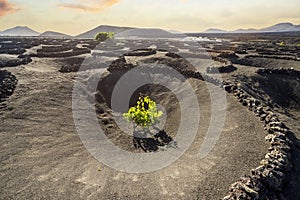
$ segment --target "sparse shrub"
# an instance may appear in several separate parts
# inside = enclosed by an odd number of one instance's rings
[[[113,38],[115,34],[114,32],[100,32],[96,34],[95,39],[96,40],[100,42],[105,41],[107,39]]]
[[[126,114],[125,112],[122,116],[130,122],[134,122],[136,126],[147,127],[145,128],[155,125],[163,114],[163,112],[161,111],[157,111],[156,102],[150,99],[148,95],[144,97],[139,97],[139,99],[137,102],[136,106],[130,108]]]

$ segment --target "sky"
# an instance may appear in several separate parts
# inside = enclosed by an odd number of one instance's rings
[[[39,32],[43,32],[48,30],[61,32],[72,35],[76,35],[101,25],[110,25],[134,27],[153,27],[186,32],[198,32],[203,31],[209,28],[218,28],[228,30],[233,30],[241,28],[262,28],[282,22],[289,22],[300,25],[300,0],[206,0],[0,0],[0,30],[2,30],[16,26],[27,26]]]

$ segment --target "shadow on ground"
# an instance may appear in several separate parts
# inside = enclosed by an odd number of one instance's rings
[[[153,152],[158,151],[159,147],[167,146],[169,144],[173,141],[172,137],[168,136],[166,132],[163,130],[160,131],[152,137],[144,138],[138,137],[137,133],[134,135],[133,140],[134,145],[136,149],[141,149],[145,152]]]

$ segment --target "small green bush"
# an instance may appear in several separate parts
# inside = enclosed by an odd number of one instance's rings
[[[100,32],[96,34],[95,39],[96,40],[100,42],[105,41],[107,39],[113,38],[115,34],[114,32]]]
[[[144,127],[149,127],[156,124],[161,116],[163,115],[163,111],[157,111],[156,104],[156,103],[147,96],[143,97],[139,97],[139,99],[137,102],[136,106],[132,107],[128,110],[128,112],[123,114],[123,117],[129,121],[127,122],[134,122],[136,125]]]
[[[282,47],[286,45],[284,44],[286,43],[282,42],[278,45]]]

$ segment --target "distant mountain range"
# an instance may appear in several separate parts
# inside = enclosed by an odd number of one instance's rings
[[[73,38],[71,37],[86,39],[94,38],[97,33],[102,32],[113,32],[115,33],[117,37],[144,37],[167,38],[174,37],[174,34],[171,33],[165,30],[156,28],[147,28],[149,29],[141,28],[121,27],[115,26],[101,25],[99,26],[86,32],[80,34],[76,36],[72,36],[65,34],[57,32],[49,31],[47,31],[43,33],[39,33],[25,26],[19,26],[9,29],[0,32],[0,36],[36,36],[43,37],[66,38]]]
[[[156,28],[142,28],[122,27],[104,25],[101,25],[91,30],[76,36],[76,38],[94,38],[97,33],[102,32],[114,32],[116,35],[116,37],[137,37],[154,38],[152,37],[159,38],[168,38],[173,37],[175,36],[171,33],[165,30]]]
[[[203,32],[206,33],[257,33],[274,32],[289,32],[300,31],[300,25],[295,25],[291,23],[285,22],[287,23],[282,23],[276,24],[272,26],[266,28],[258,29],[248,28],[250,29],[238,29],[233,31],[229,31],[220,29],[211,28]]]
[[[227,31],[225,30],[214,28],[209,28],[211,29],[207,29],[207,30],[203,32],[208,33],[227,33]]]
[[[49,31],[43,32],[45,33],[40,33],[36,31],[35,31],[30,28],[26,26],[17,26],[13,28],[12,28],[2,31],[0,31],[0,36],[27,36],[29,37],[34,36],[47,37],[64,38],[71,38],[72,36],[57,32]]]
[[[62,38],[70,38],[74,37],[66,34],[65,34],[57,32],[49,31],[45,31],[47,32],[44,32],[38,35],[40,37],[47,37]]]
[[[16,26],[16,27],[5,30],[0,32],[0,36],[37,36],[41,33],[39,33],[33,30],[26,26]]]
[[[47,31],[43,33],[40,33],[26,26],[17,26],[0,32],[0,36],[37,36],[44,37],[65,38],[94,38],[95,35],[100,32],[115,32],[118,37],[146,37],[167,38],[172,37],[181,32],[175,31],[167,31],[162,29],[156,28],[141,28],[123,27],[103,25],[99,26],[86,32],[80,34],[76,36],[72,36],[62,33],[50,31]],[[238,29],[234,31],[227,31],[225,30],[212,28],[205,31],[204,33],[254,33],[277,32],[289,32],[300,31],[300,25],[295,25],[291,23],[280,23],[266,28],[258,29]]]
[[[111,26],[105,25],[101,25],[93,29],[83,33],[76,36],[78,38],[94,38],[97,33],[102,32],[113,32],[117,34],[123,32],[123,31],[127,31],[132,29],[134,28],[126,27]]]
[[[148,38],[171,38],[176,36],[174,34],[162,29],[154,28],[134,28],[136,29],[131,29],[126,31],[120,32],[122,33],[117,34],[117,37],[131,37]]]

